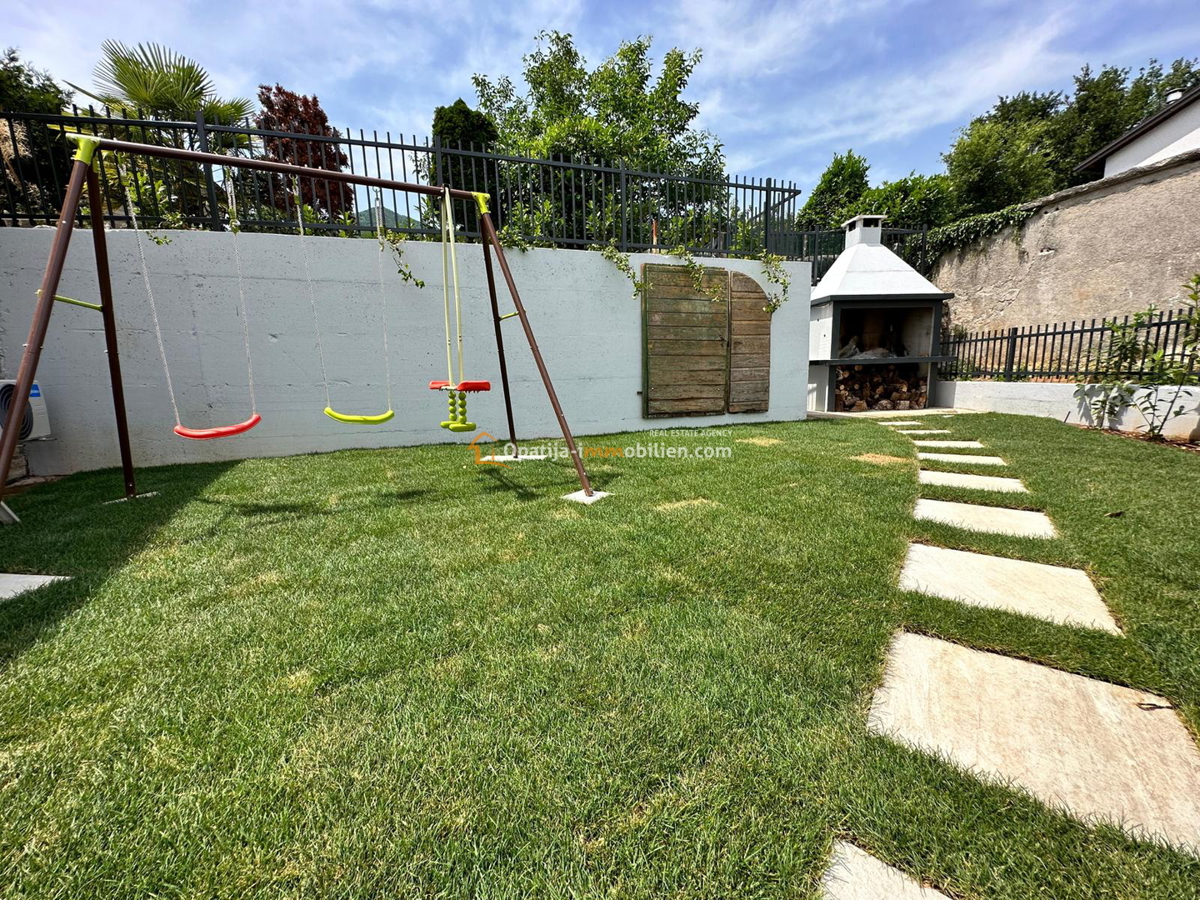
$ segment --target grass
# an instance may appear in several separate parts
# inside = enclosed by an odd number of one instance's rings
[[[731,443],[732,460],[605,459],[588,467],[609,498],[587,509],[557,499],[576,486],[565,462],[476,469],[464,447],[438,446],[144,470],[140,489],[161,492],[154,500],[101,507],[120,485],[113,471],[76,476],[16,498],[24,525],[1,532],[5,569],[75,576],[0,606],[0,892],[9,897],[815,897],[832,841],[839,835],[959,898],[1196,898],[1200,860],[1105,828],[1088,829],[1022,795],[865,733],[865,717],[891,635],[904,627],[1167,695],[1200,731],[1200,457],[1035,419],[988,415],[944,419],[956,439],[979,438],[1031,487],[1031,495],[986,495],[986,502],[1046,509],[1064,534],[1057,542],[985,537],[911,519],[918,488],[912,442],[869,421],[832,421],[737,427],[724,439],[687,434],[672,444]],[[909,539],[1088,568],[1128,636],[1123,638],[935,600],[894,587]],[[975,493],[925,487],[922,496],[982,501]],[[864,453],[908,458],[901,464],[853,460]]]

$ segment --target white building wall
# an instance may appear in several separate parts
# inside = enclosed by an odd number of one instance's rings
[[[469,441],[474,435],[453,436],[437,426],[445,411],[444,395],[427,389],[428,381],[446,378],[440,243],[407,242],[406,258],[427,287],[404,285],[387,264],[394,419],[381,427],[338,424],[324,415],[325,397],[297,237],[246,233],[240,237],[261,425],[241,437],[199,442],[177,438],[131,232],[108,233],[124,382],[136,465],[146,465],[284,455],[349,448]],[[642,418],[642,320],[630,282],[597,252],[537,249],[507,256],[568,420],[576,434],[801,419],[807,406],[810,264],[787,263],[792,298],[772,317],[771,409],[766,413],[650,420]],[[236,423],[249,415],[248,389],[229,233],[165,232],[171,243],[145,246],[184,424],[197,427]],[[55,311],[38,374],[56,438],[26,446],[33,472],[44,476],[119,464],[100,317],[92,311],[61,305]],[[376,279],[375,241],[313,237],[308,242],[334,409],[351,413],[377,413],[386,407],[381,322]],[[52,229],[0,229],[0,378],[14,378],[51,241]],[[469,398],[471,419],[499,439],[505,437],[503,404],[480,246],[459,245],[468,379],[490,379],[494,391]],[[559,436],[557,425],[518,321],[515,317],[503,323],[518,438]],[[59,293],[96,300],[94,260],[86,233],[73,240]],[[768,288],[757,261],[731,260],[716,263],[744,272]],[[639,254],[632,264],[671,262],[669,257]],[[502,312],[512,308],[500,281]]]
[[[1135,139],[1106,158],[1104,173],[1105,177],[1112,176],[1129,169],[1162,161],[1191,150],[1200,149],[1200,101],[1193,101],[1187,107]]]
[[[1091,410],[1074,396],[1076,385],[1057,383],[973,381],[954,382],[939,382],[935,389],[936,406],[1048,417],[1069,423],[1092,424]],[[1200,389],[1194,389],[1190,397],[1183,397],[1185,414],[1170,420],[1163,433],[1174,439],[1193,440],[1200,438]],[[1129,409],[1114,424],[1122,431],[1144,431],[1145,419],[1137,409]],[[1164,389],[1160,394],[1160,410],[1168,408],[1169,392]]]

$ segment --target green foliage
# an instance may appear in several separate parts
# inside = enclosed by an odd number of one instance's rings
[[[832,218],[837,224],[859,215],[884,215],[891,224],[928,225],[931,229],[952,222],[956,214],[955,200],[950,178],[946,174],[920,175],[914,172],[903,178],[869,188],[856,199],[840,209]]]
[[[783,257],[770,253],[764,249],[758,257],[763,269],[763,273],[768,283],[775,285],[777,290],[768,292],[768,303],[764,310],[772,314],[784,304],[788,299],[790,284],[790,279],[783,267]]]
[[[11,120],[0,132],[0,195],[6,199],[0,202],[6,212],[17,216],[18,208],[9,209],[8,203],[43,210],[51,209],[58,199],[51,173],[59,173],[60,184],[64,179],[72,150],[59,133],[36,121]],[[0,58],[0,108],[6,111],[57,114],[70,102],[71,93],[60,88],[49,74],[21,61],[18,50],[9,47]]]
[[[442,145],[465,150],[493,149],[499,133],[495,125],[487,115],[471,108],[460,97],[454,104],[435,108],[432,125],[432,134]],[[498,209],[504,208],[505,199],[499,185],[497,166],[479,166],[474,158],[450,155],[442,156],[431,154],[419,161],[418,170],[425,174],[430,184],[439,184],[488,193],[493,199]],[[460,212],[463,228],[474,233],[479,230],[479,213],[475,204],[465,204]],[[438,200],[432,199],[424,203],[426,221],[436,220],[438,213]]]
[[[146,114],[161,118],[190,120],[202,111],[208,121],[233,122],[246,118],[253,110],[253,102],[245,98],[224,99],[219,97],[209,74],[199,63],[162,45],[151,43],[128,47],[119,41],[107,40],[102,43],[102,59],[95,67],[94,76],[97,92],[93,93],[73,85],[78,91],[98,100],[122,115]]]
[[[661,179],[641,176],[638,172],[662,172],[699,178],[721,178],[725,169],[720,143],[708,132],[693,127],[698,107],[681,96],[700,58],[699,52],[668,51],[656,67],[650,55],[650,37],[622,43],[614,54],[593,68],[578,51],[570,35],[552,31],[538,34],[536,48],[524,58],[523,83],[520,88],[509,79],[474,75],[480,113],[496,126],[495,150],[510,156],[581,163],[607,162],[627,169],[625,178],[512,162],[497,166],[480,178],[476,170],[464,167],[465,185],[493,194],[496,218],[513,237],[553,245],[555,236],[567,233],[606,243],[619,233],[632,244],[649,244],[656,223],[660,245],[682,243],[700,247],[731,228],[725,191],[696,182],[686,192],[666,190]]]
[[[1147,435],[1153,440],[1161,440],[1166,423],[1187,411],[1184,399],[1191,396],[1200,376],[1196,369],[1196,354],[1200,340],[1200,274],[1196,274],[1184,287],[1188,291],[1187,308],[1172,351],[1155,347],[1143,337],[1147,325],[1155,319],[1156,311],[1154,305],[1134,315],[1132,322],[1105,321],[1106,337],[1095,356],[1097,377],[1094,384],[1079,383],[1074,396],[1091,409],[1095,426],[1102,429],[1125,410],[1135,406],[1142,414]],[[1136,381],[1130,378],[1136,373]]]
[[[1072,93],[1025,93],[1000,98],[991,110],[971,121],[944,157],[961,215],[972,215],[997,210],[1089,180],[1097,173],[1075,173],[1076,166],[1163,105],[1168,91],[1200,84],[1198,61],[1180,58],[1167,69],[1153,59],[1131,79],[1131,69],[1106,66],[1095,72],[1086,65],[1075,78]]]
[[[684,269],[688,272],[696,293],[706,296],[713,302],[724,300],[725,294],[723,287],[719,286],[707,290],[704,285],[705,267],[696,261],[688,249],[684,246],[677,246],[668,251],[668,254],[680,260]]]
[[[1051,137],[1052,149],[1060,186],[1064,187],[1088,181],[1100,172],[1075,173],[1074,168],[1081,162],[1123,134],[1132,126],[1163,106],[1170,90],[1187,89],[1200,82],[1200,69],[1195,61],[1181,58],[1174,61],[1168,69],[1153,59],[1130,80],[1130,70],[1108,66],[1095,73],[1086,65],[1074,79],[1074,94],[1054,118]]]
[[[932,229],[927,233],[927,244],[929,259],[935,259],[943,253],[958,249],[978,240],[995,234],[1007,227],[1017,228],[1034,215],[1035,210],[1021,205],[1015,205],[993,212],[980,214],[961,219],[951,224]]]
[[[412,270],[410,265],[404,258],[404,246],[407,240],[403,233],[390,230],[385,230],[382,236],[384,244],[391,248],[398,273],[404,282],[412,284],[419,288],[425,288],[425,281],[417,277]]]
[[[869,189],[868,177],[869,165],[864,157],[849,150],[843,154],[836,154],[811,192],[797,219],[798,228],[807,229],[827,229],[837,227],[844,219],[838,218],[840,212],[858,202]]]
[[[18,49],[9,47],[0,55],[0,109],[7,111],[57,114],[71,101],[71,92],[62,90],[47,71],[37,69],[28,63],[21,61]]]
[[[983,116],[970,123],[944,158],[960,215],[970,216],[991,212],[1050,193],[1058,185],[1048,149],[1048,124],[1044,121],[1003,122]]]
[[[538,35],[536,49],[524,57],[524,94],[506,76],[495,80],[479,73],[472,77],[481,110],[497,127],[497,147],[507,154],[537,158],[566,158],[579,155],[593,160],[622,161],[631,169],[710,177],[722,175],[725,161],[720,143],[709,132],[693,127],[699,106],[680,97],[701,57],[700,50],[686,53],[674,47],[665,54],[655,78],[650,36],[622,42],[614,54],[592,69],[577,49],[570,34],[547,30]]]
[[[432,134],[444,142],[451,142],[457,146],[462,146],[468,149],[480,149],[491,146],[498,139],[499,133],[494,123],[487,115],[468,106],[464,99],[460,98],[448,106],[440,106],[435,108],[432,126]]]
[[[623,253],[618,249],[616,242],[612,240],[609,244],[601,246],[599,251],[604,258],[615,266],[623,274],[629,279],[633,287],[632,298],[637,300],[645,286],[645,282],[639,279],[632,265],[629,254]]]

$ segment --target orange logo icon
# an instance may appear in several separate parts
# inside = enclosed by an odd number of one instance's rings
[[[484,431],[481,432],[473,438],[469,445],[474,452],[476,465],[495,465],[503,467],[508,467],[506,463],[500,462],[493,459],[494,453],[485,458],[481,446],[478,444],[485,439],[490,442],[495,442],[496,438]]]

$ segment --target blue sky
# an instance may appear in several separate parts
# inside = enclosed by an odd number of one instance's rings
[[[687,95],[701,104],[700,122],[724,141],[731,173],[789,179],[810,188],[834,152],[852,148],[869,157],[873,181],[941,170],[940,156],[961,126],[1000,95],[1024,89],[1065,89],[1084,62],[1138,67],[1154,56],[1164,61],[1200,54],[1200,5],[1193,0],[1139,0],[1083,2],[1072,0],[796,0],[778,3],[710,0],[529,0],[523,3],[413,2],[362,0],[355,2],[158,2],[56,0],[49,4],[11,4],[4,14],[3,42],[19,46],[25,58],[63,79],[89,86],[102,38],[161,42],[202,62],[225,95],[253,96],[259,82],[279,82],[296,91],[318,94],[334,125],[427,135],[433,107],[462,97],[472,103],[471,73],[519,76],[522,57],[541,28],[571,31],[591,64],[602,60],[624,39],[652,34],[657,55],[673,46],[705,52]]]

